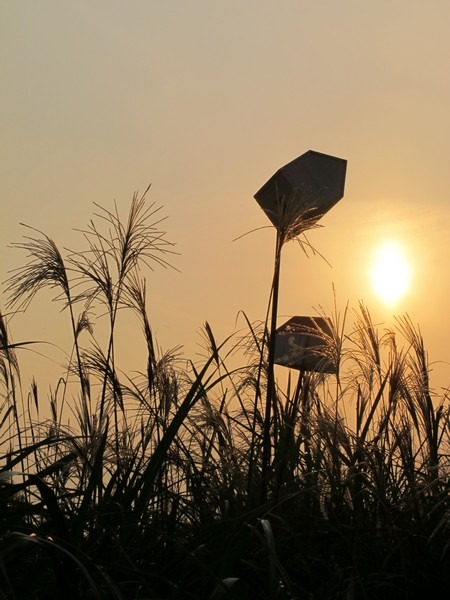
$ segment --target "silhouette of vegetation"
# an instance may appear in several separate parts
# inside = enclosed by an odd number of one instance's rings
[[[219,344],[208,324],[203,327],[206,357],[202,365],[181,362],[178,348],[163,353],[155,341],[147,310],[144,267],[169,266],[173,247],[160,228],[162,221],[154,205],[146,206],[146,194],[134,197],[125,226],[117,213],[101,209],[83,233],[87,249],[62,253],[47,235],[31,228],[31,236],[14,246],[28,254],[27,264],[13,272],[6,283],[9,310],[25,309],[42,288],[51,287],[68,316],[73,346],[63,375],[43,406],[35,381],[27,392],[21,384],[18,353],[25,342],[13,343],[9,330],[9,316],[0,313],[0,599],[132,599],[352,599],[445,597],[450,582],[449,537],[449,414],[447,393],[438,399],[430,387],[427,355],[421,334],[408,317],[399,318],[396,331],[378,331],[365,305],[360,305],[348,330],[348,314],[335,312],[329,350],[339,367],[337,375],[291,371],[283,383],[276,377],[267,438],[266,406],[269,323],[253,323],[243,314],[244,327]],[[127,311],[138,317],[147,354],[145,371],[137,374],[124,374],[117,363],[118,321]],[[103,347],[93,333],[98,319],[107,320],[108,332]]]

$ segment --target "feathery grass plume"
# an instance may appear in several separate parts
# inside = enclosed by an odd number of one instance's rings
[[[71,299],[69,282],[65,265],[61,254],[54,241],[38,229],[21,224],[37,233],[39,237],[35,238],[28,236],[24,236],[26,242],[13,243],[12,247],[24,250],[30,260],[26,266],[15,269],[7,280],[5,290],[8,295],[8,306],[13,306],[21,310],[27,307],[37,292],[46,287],[60,289],[55,299],[64,298],[70,305]]]
[[[441,454],[447,454],[441,451],[441,444],[447,428],[449,416],[449,407],[444,407],[445,395],[435,408],[433,397],[434,393],[430,384],[430,367],[422,336],[419,329],[414,327],[408,315],[397,319],[400,331],[410,345],[410,351],[408,355],[408,361],[409,373],[407,383],[404,390],[404,399],[409,413],[415,426],[416,433],[423,457],[425,471],[424,476],[435,492],[439,486],[439,470],[441,466]]]
[[[292,193],[287,196],[283,194],[276,193],[276,205],[275,210],[265,209],[271,220],[275,223],[280,235],[282,245],[286,242],[296,239],[299,240],[305,231],[322,226],[317,223],[322,215],[317,213],[317,208],[309,206],[304,201],[305,192],[300,188],[296,188]]]
[[[11,341],[9,334],[8,327],[5,315],[0,310],[0,356],[2,360],[11,367],[12,372],[14,372],[19,379],[20,377],[19,365],[15,351],[16,344]]]
[[[136,273],[132,273],[125,287],[124,296],[124,300],[129,308],[134,310],[141,322],[142,328],[147,350],[147,370],[146,377],[149,391],[151,395],[155,385],[155,372],[157,361],[156,350],[153,335],[148,316],[146,304],[146,279],[139,277]]]
[[[104,303],[109,319],[109,339],[106,359],[114,372],[114,344],[116,319],[119,308],[126,306],[128,301],[126,286],[143,264],[152,270],[154,263],[166,267],[171,266],[164,257],[168,254],[174,254],[172,249],[174,245],[165,238],[166,234],[158,228],[164,219],[159,217],[160,207],[156,209],[154,203],[146,207],[146,197],[150,185],[140,197],[136,192],[132,200],[126,225],[122,225],[116,205],[115,212],[111,212],[97,205],[101,212],[96,215],[107,228],[105,234],[92,219],[87,229],[82,232],[88,244],[88,251],[72,253],[69,258],[72,268],[78,273],[78,285],[82,290],[78,292],[77,299],[82,299],[91,304],[97,299]],[[105,409],[107,380],[105,376],[100,403],[100,419]],[[114,406],[114,417],[117,425],[118,418],[116,406]]]
[[[27,241],[13,244],[11,246],[25,251],[29,260],[28,264],[12,271],[12,275],[6,280],[6,286],[5,290],[8,295],[8,306],[15,307],[21,310],[26,309],[36,294],[45,287],[60,289],[54,300],[64,300],[64,308],[68,307],[69,311],[76,354],[82,394],[86,392],[84,385],[81,367],[81,355],[78,342],[77,327],[73,306],[73,302],[67,268],[60,252],[54,241],[44,233],[37,229],[24,225],[39,235],[36,237],[24,236]]]
[[[368,382],[372,382],[372,377],[376,374],[380,379],[382,375],[381,355],[384,344],[384,338],[379,338],[378,331],[373,323],[369,312],[364,303],[360,300],[359,305],[359,311],[355,311],[355,324],[354,331],[351,338],[355,345],[353,355],[354,360],[361,360],[360,365],[361,371],[363,371]]]
[[[136,192],[132,200],[126,226],[122,224],[118,213],[117,205],[114,213],[96,204],[101,212],[95,215],[107,226],[105,234],[92,219],[87,229],[82,232],[88,244],[88,250],[81,252],[72,252],[69,261],[80,278],[78,284],[84,287],[77,297],[88,299],[91,303],[94,298],[100,297],[114,317],[122,299],[123,287],[136,270],[143,264],[152,270],[154,262],[160,266],[173,268],[169,262],[164,258],[167,254],[174,255],[173,244],[166,239],[166,233],[158,228],[165,218],[157,218],[161,207],[155,207],[155,202],[146,207],[146,196],[150,187],[140,197]]]

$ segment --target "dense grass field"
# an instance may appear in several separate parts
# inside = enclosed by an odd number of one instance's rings
[[[85,251],[62,253],[45,233],[30,229],[17,249],[24,252],[24,267],[12,272],[4,287],[8,301],[0,318],[0,599],[197,599],[220,600],[268,599],[291,600],[447,598],[450,582],[449,529],[449,412],[447,395],[436,397],[430,388],[428,359],[421,334],[408,317],[398,319],[396,331],[377,331],[363,304],[347,319],[347,312],[331,314],[332,331],[326,350],[339,367],[336,375],[283,369],[273,365],[273,330],[268,322],[253,323],[244,316],[245,328],[218,342],[208,324],[204,324],[205,364],[180,362],[177,349],[162,352],[153,336],[146,305],[145,273],[154,267],[170,265],[172,248],[161,228],[160,212],[144,196],[134,196],[126,224],[116,214],[101,208],[84,233]],[[42,288],[51,288],[66,315],[73,342],[66,365],[48,398],[41,398],[36,384],[25,390],[20,379],[20,342],[11,337],[9,318],[14,311],[24,310]],[[138,316],[147,353],[146,370],[138,375],[123,373],[116,364],[118,323],[129,311]],[[98,320],[108,323],[108,340],[102,346],[94,334]]]

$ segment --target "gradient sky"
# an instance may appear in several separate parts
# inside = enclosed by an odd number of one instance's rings
[[[280,323],[291,315],[314,314],[317,307],[332,310],[334,283],[339,310],[364,298],[377,324],[392,326],[392,314],[408,313],[424,334],[431,361],[450,361],[448,310],[450,295],[448,272],[450,241],[450,114],[449,37],[450,3],[446,0],[305,0],[137,0],[123,1],[0,0],[0,122],[1,280],[25,258],[7,245],[22,238],[21,221],[43,230],[59,244],[76,249],[80,235],[72,230],[85,226],[95,211],[94,201],[110,209],[115,199],[124,216],[134,192],[152,183],[149,200],[164,205],[165,227],[179,254],[172,262],[180,271],[158,270],[148,278],[150,316],[159,342],[166,349],[181,343],[188,358],[196,354],[201,324],[208,319],[219,340],[233,331],[239,309],[253,320],[264,318],[270,288],[275,233],[271,226],[234,241],[244,233],[270,224],[252,196],[279,167],[310,149],[348,159],[346,195],[321,222],[324,228],[310,232],[308,239],[331,264],[331,268],[319,256],[306,257],[294,242],[284,249],[280,298]],[[387,310],[373,294],[368,277],[374,247],[388,237],[402,243],[413,268],[413,288],[400,304]],[[12,320],[14,340],[45,339],[64,346],[65,318],[44,294],[23,317]],[[450,385],[450,365],[439,362],[435,367],[436,387]]]

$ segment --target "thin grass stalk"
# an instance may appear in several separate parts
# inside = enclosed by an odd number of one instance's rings
[[[300,415],[300,405],[303,389],[303,384],[305,375],[305,371],[299,371],[297,381],[291,398],[290,382],[291,380],[291,374],[289,374],[288,388],[286,394],[286,401],[284,409],[281,410],[282,417],[279,427],[276,428],[275,433],[278,437],[275,446],[274,471],[275,487],[275,498],[279,498],[282,487],[288,483],[288,475],[291,480],[295,465],[298,459],[301,441],[305,444],[305,455],[307,451],[306,446],[308,443],[306,431],[306,420],[305,415]],[[300,435],[296,440],[296,426],[300,420]]]
[[[19,365],[14,350],[14,345],[11,344],[6,320],[0,310],[0,355],[4,356],[3,362],[5,378],[6,392],[6,397],[12,408],[12,412],[17,434],[16,438],[18,443],[19,449],[21,456],[24,447],[23,432],[20,420],[18,402],[16,388],[17,388],[15,374],[16,374],[20,385],[20,378]],[[23,459],[21,459],[21,470],[25,472],[25,464]],[[24,422],[24,429],[26,428]]]
[[[224,372],[227,381],[230,381],[233,387],[234,397],[240,401],[241,407],[244,407],[238,389],[234,384],[234,376],[240,369],[235,370],[230,372],[225,362],[220,353],[210,326],[206,322],[205,329],[210,347],[209,352],[215,359],[221,389],[220,394],[220,400],[218,409],[214,408],[205,392],[204,409],[213,427],[211,435],[205,433],[205,451],[203,459],[203,464],[208,464],[214,449],[222,461],[222,470],[225,464],[231,461],[236,469],[238,468],[235,460],[232,430],[230,426],[230,418],[226,406],[228,395],[228,390],[223,386],[222,372]],[[252,454],[251,454],[248,465],[249,481],[252,477],[251,468],[253,467]],[[252,430],[252,440],[250,444],[250,452],[253,453],[253,444],[256,436]],[[233,347],[226,357],[234,351],[236,347]],[[260,355],[259,367],[261,364],[261,357]],[[247,415],[244,408],[244,414],[247,418]],[[255,415],[255,407],[252,414]]]
[[[79,333],[73,309],[73,302],[72,300],[69,285],[68,288],[68,293],[67,300],[69,308],[71,326],[72,328],[72,333],[74,341],[74,345],[76,354],[78,375],[80,383],[81,389],[81,394],[84,399],[87,395],[87,391],[85,383],[85,379],[83,374],[81,354],[78,338],[79,337]]]
[[[251,335],[251,342],[256,348],[259,357],[257,369],[257,374],[254,385],[254,397],[251,424],[249,421],[249,428],[250,442],[248,454],[247,494],[250,505],[252,505],[254,482],[256,454],[258,446],[257,425],[259,414],[258,406],[261,401],[262,405],[261,379],[263,372],[266,345],[268,336],[267,327],[269,317],[271,297],[270,296],[266,317],[264,324],[264,330],[260,340],[246,313],[243,313]],[[241,409],[243,414],[247,417],[247,413],[245,407],[241,401]]]

